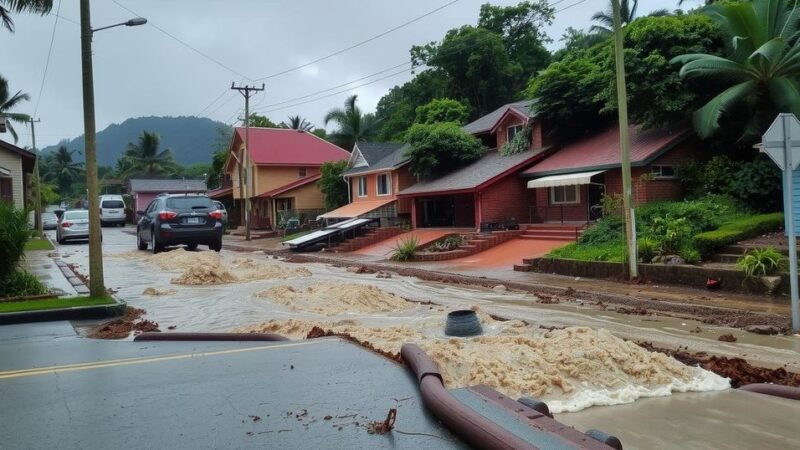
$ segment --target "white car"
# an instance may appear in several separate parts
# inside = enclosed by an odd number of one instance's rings
[[[102,195],[99,200],[100,206],[100,213],[101,227],[107,224],[124,226],[126,221],[125,206],[122,195]]]

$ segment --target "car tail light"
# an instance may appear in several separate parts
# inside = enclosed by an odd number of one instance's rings
[[[160,211],[158,215],[160,219],[164,220],[168,220],[173,219],[177,217],[177,213],[172,211]]]
[[[208,216],[212,218],[217,220],[221,220],[223,218],[223,214],[222,211],[218,210],[216,210],[208,213]]]
[[[61,227],[64,228],[69,228],[72,224],[72,223],[65,221],[61,223]]]

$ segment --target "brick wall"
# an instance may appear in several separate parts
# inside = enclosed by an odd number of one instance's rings
[[[507,220],[513,218],[519,222],[527,222],[529,214],[529,206],[534,205],[534,199],[526,185],[527,180],[520,177],[516,173],[506,177],[485,189],[479,194],[480,198],[481,212],[481,222]]]
[[[396,193],[417,183],[417,178],[410,171],[407,165],[394,172],[398,189]],[[406,197],[398,199],[397,210],[398,214],[410,214],[413,199]]]

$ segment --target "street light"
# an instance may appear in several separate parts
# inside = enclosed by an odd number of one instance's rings
[[[96,151],[96,135],[94,101],[92,58],[92,37],[94,32],[119,26],[136,26],[146,24],[146,19],[139,17],[120,23],[95,29],[91,28],[89,0],[80,0],[82,68],[83,96],[86,178],[89,215],[89,282],[90,296],[99,297],[107,295],[104,283],[102,253],[101,231],[99,209]]]

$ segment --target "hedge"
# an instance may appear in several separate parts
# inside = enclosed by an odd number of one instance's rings
[[[771,213],[745,217],[732,221],[714,230],[698,234],[694,238],[694,244],[704,257],[709,256],[722,247],[733,244],[739,241],[781,229],[784,225],[784,217],[782,213]]]

